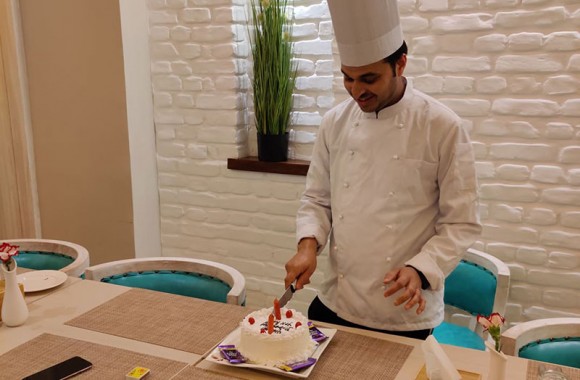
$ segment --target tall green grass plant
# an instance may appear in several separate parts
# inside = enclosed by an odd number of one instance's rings
[[[292,29],[292,21],[288,16],[288,0],[251,0],[250,4],[251,8],[252,24],[249,29],[253,63],[253,77],[252,81],[255,119],[257,133],[265,135],[277,135],[286,133],[290,122],[292,106],[292,99],[296,78],[296,68],[292,60],[293,54],[293,45],[291,41]]]

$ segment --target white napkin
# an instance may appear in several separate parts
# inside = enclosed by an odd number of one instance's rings
[[[461,380],[461,376],[456,369],[440,345],[434,337],[431,335],[422,343],[422,347],[425,358],[426,366],[426,372],[429,380]]]

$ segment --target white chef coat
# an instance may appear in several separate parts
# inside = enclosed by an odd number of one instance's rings
[[[398,102],[376,113],[364,113],[353,99],[346,100],[328,112],[323,118],[315,144],[300,209],[297,216],[297,239],[315,236],[322,251],[330,234],[329,265],[319,296],[323,303],[345,320],[373,328],[396,331],[428,329],[439,325],[443,319],[443,293],[444,279],[455,267],[464,253],[480,233],[473,151],[468,135],[462,127],[460,119],[454,112],[434,99],[414,89],[408,80],[403,98]],[[403,306],[393,306],[394,301],[403,290],[388,298],[384,297],[383,279],[387,271],[410,264],[423,273],[431,286],[422,292],[426,300],[426,310],[419,316],[415,308],[405,311]]]

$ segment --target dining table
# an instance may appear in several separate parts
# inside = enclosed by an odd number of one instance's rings
[[[256,308],[215,302],[143,289],[132,288],[95,281],[71,278],[58,286],[25,296],[29,310],[29,317],[23,325],[16,327],[0,326],[0,380],[19,379],[74,356],[81,356],[94,364],[91,369],[78,375],[79,379],[125,379],[125,375],[135,367],[144,367],[150,370],[145,380],[164,379],[273,379],[304,378],[300,373],[286,373],[232,365],[216,357],[216,347],[235,332],[242,318]],[[330,336],[316,362],[308,372],[308,379],[370,379],[405,380],[425,379],[425,359],[422,348],[423,341],[377,332],[339,326],[314,321],[315,326]],[[465,375],[464,379],[487,379],[489,352],[446,345],[441,345],[454,366]],[[508,356],[505,380],[534,380],[538,378],[538,363],[518,357]],[[571,380],[580,380],[580,371],[566,367]]]

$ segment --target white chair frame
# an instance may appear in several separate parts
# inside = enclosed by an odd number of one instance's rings
[[[37,251],[50,252],[62,254],[72,257],[74,261],[60,270],[69,276],[78,277],[82,275],[84,271],[90,264],[90,258],[88,250],[82,246],[78,244],[70,242],[58,240],[40,239],[13,239],[9,240],[3,240],[3,241],[13,245],[17,245],[21,251]]]
[[[491,255],[476,249],[469,248],[462,260],[476,264],[490,271],[495,277],[497,281],[493,311],[505,316],[506,307],[509,294],[510,276],[510,271],[508,266],[502,261]],[[476,317],[461,309],[449,305],[445,305],[445,321],[451,323],[469,328],[485,339],[486,336],[481,325],[477,324]]]
[[[244,303],[246,297],[245,280],[244,276],[237,270],[227,265],[216,262],[192,258],[174,257],[154,257],[150,258],[139,258],[122,260],[109,262],[89,267],[85,271],[85,279],[99,281],[103,278],[118,274],[129,272],[160,270],[174,270],[195,273],[199,273],[217,278],[228,284],[231,288],[227,295],[227,303],[241,305]]]
[[[502,351],[506,354],[514,356],[518,356],[519,350],[525,345],[534,341],[552,338],[557,338],[569,336],[580,337],[580,318],[568,317],[550,318],[540,319],[519,323],[503,332],[502,337]]]

